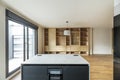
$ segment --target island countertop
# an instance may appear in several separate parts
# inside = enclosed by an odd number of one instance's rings
[[[71,65],[75,65],[75,64],[79,65],[83,64],[81,65],[89,65],[88,61],[86,60],[81,56],[77,54],[41,54],[37,55],[26,61],[21,64],[62,64],[60,65],[64,64],[63,65],[67,64]]]

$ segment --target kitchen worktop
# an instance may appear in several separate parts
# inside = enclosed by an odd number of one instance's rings
[[[81,64],[85,64],[89,65],[89,64],[82,56],[74,54],[41,54],[37,55],[26,61],[21,64],[78,64],[76,65]]]

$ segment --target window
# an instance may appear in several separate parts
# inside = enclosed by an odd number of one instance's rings
[[[6,55],[6,64],[7,62],[6,66],[7,76],[8,76],[13,73],[17,70],[18,70],[22,62],[28,59],[29,59],[34,56],[37,52],[37,30],[38,28],[34,25],[20,17],[13,13],[8,10],[6,10],[6,52],[7,50]]]
[[[8,33],[9,39],[8,38],[9,42],[8,43],[9,47],[8,45],[9,49],[8,52],[9,50],[8,54],[9,54],[8,58],[9,62],[8,61],[9,65],[8,67],[9,73],[13,71],[14,69],[18,68],[23,61],[23,56],[24,50],[23,52],[24,46],[24,36],[23,38],[24,32],[24,26],[21,24],[14,22],[10,20],[8,20],[9,34]]]

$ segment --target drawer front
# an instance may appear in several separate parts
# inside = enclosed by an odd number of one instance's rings
[[[63,69],[63,80],[89,80],[89,67],[87,66],[64,66]]]
[[[48,79],[47,66],[34,66],[30,65],[32,66],[22,66],[22,80],[50,80]]]
[[[56,46],[56,48],[53,48],[57,51],[66,51],[66,47],[64,46]]]
[[[80,46],[80,50],[83,51],[88,51],[88,46]]]
[[[71,45],[70,48],[71,51],[80,51],[80,46],[76,45]]]
[[[45,46],[44,49],[45,51],[49,51],[49,47],[47,46]]]

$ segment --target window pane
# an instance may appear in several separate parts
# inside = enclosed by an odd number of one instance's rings
[[[28,41],[29,39],[28,43],[29,41],[29,58],[30,58],[35,55],[35,30],[31,28],[28,28],[28,33],[29,31],[28,35],[29,33]]]
[[[9,34],[8,33],[9,37],[9,55],[8,53],[9,57],[8,55],[9,59],[9,63],[8,61],[9,65],[8,71],[9,70],[8,72],[10,72],[14,70],[20,66],[21,64],[22,61],[23,63],[23,54],[24,50],[23,52],[24,44],[23,46],[24,42],[23,40],[24,40],[23,34],[24,36],[24,32],[23,29],[24,31],[24,26],[21,24],[14,22],[10,20],[8,20]]]
[[[28,29],[26,25],[25,28],[25,36],[24,34],[25,40],[24,39],[25,43],[24,46],[25,44],[25,51],[24,56],[25,54],[24,58],[26,59],[23,60],[27,60],[28,58],[28,46],[29,48],[28,44],[28,40],[27,42],[28,38]]]

